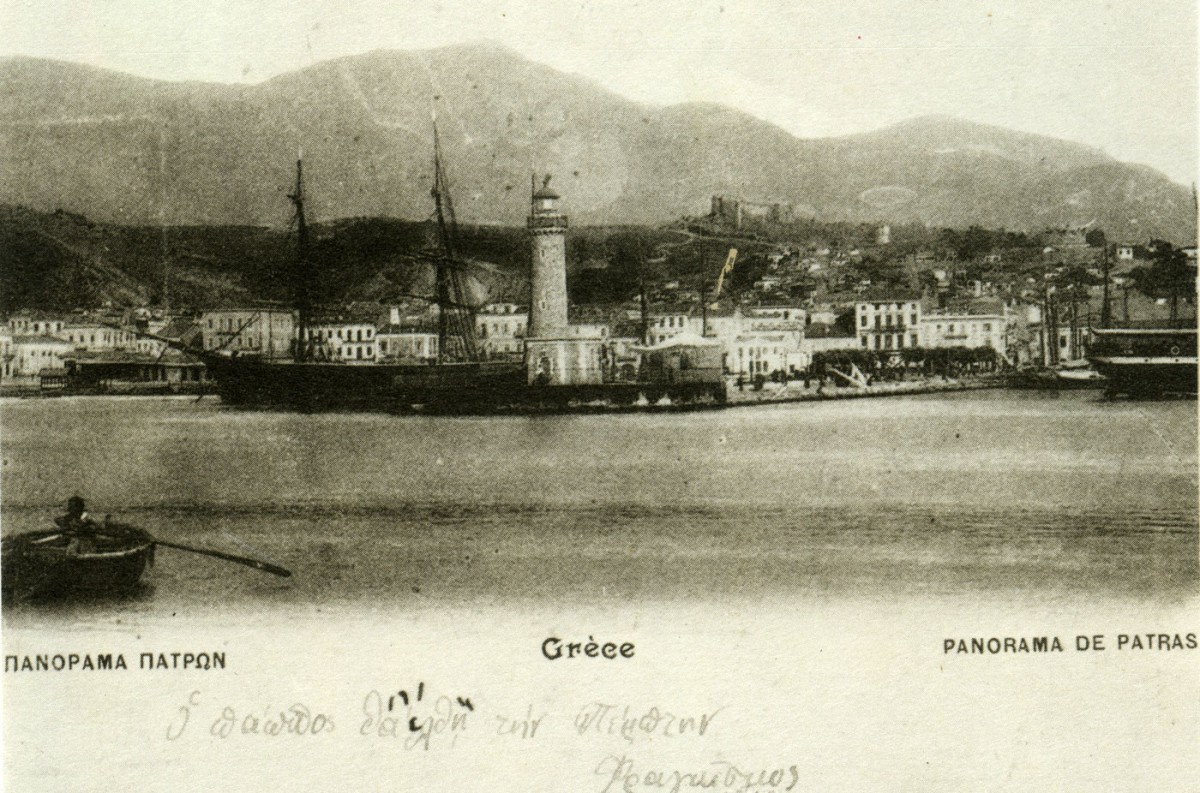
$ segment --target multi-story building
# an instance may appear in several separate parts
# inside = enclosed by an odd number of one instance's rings
[[[7,377],[8,382],[15,385],[41,386],[48,377],[60,381],[65,377],[65,358],[74,352],[74,346],[69,342],[47,335],[12,334],[11,339],[11,346],[5,356]]]
[[[403,330],[398,326],[385,326],[377,331],[375,338],[378,350],[377,355],[378,359],[393,362],[427,363],[437,360],[439,352],[438,337],[436,333],[407,330]]]
[[[160,339],[145,337],[138,337],[134,345],[133,349],[140,354],[157,356],[163,353],[169,347],[166,343]]]
[[[293,355],[295,332],[295,317],[291,310],[264,308],[243,309],[213,309],[203,312],[199,320],[203,349],[262,355],[271,358],[285,358]]]
[[[527,332],[529,317],[528,312],[521,311],[519,305],[506,303],[507,304],[489,304],[475,315],[475,330],[481,350],[487,355],[503,355],[522,354],[524,347],[524,338]]]
[[[655,345],[682,335],[700,336],[705,334],[722,345],[725,371],[745,376],[768,375],[777,371],[788,372],[805,368],[811,356],[803,350],[805,311],[794,306],[749,307],[744,314],[740,307],[729,313],[718,313],[707,318],[683,312],[652,314],[649,323],[649,345]]]
[[[922,346],[921,329],[921,303],[919,298],[914,296],[891,296],[862,300],[855,304],[855,326],[860,348],[874,350],[897,350]]]
[[[11,330],[7,326],[0,328],[0,382],[5,382],[12,376],[12,372],[15,359],[15,355],[13,345],[13,336]]]
[[[743,334],[732,338],[719,338],[724,348],[724,367],[727,372],[753,377],[761,375],[766,376],[776,372],[788,372],[793,369],[800,370],[806,368],[809,359],[787,333],[759,333]]]
[[[76,349],[92,351],[133,350],[138,346],[138,335],[133,331],[93,322],[65,322],[58,331],[52,333],[57,337],[72,343]]]
[[[1006,333],[1009,321],[1008,313],[990,314],[962,314],[936,313],[925,316],[921,322],[923,345],[930,348],[961,347],[975,348],[987,346],[1002,354],[1006,353]]]
[[[801,346],[802,351],[806,354],[810,364],[813,354],[861,349],[857,335],[847,335],[833,323],[813,322],[806,327],[805,337]]]
[[[325,323],[312,326],[309,331],[309,337],[313,342],[316,355],[326,360],[354,363],[373,363],[376,359],[377,334],[374,324],[362,322],[348,322],[344,323]]]
[[[14,336],[19,335],[27,336],[54,335],[58,334],[67,323],[64,319],[51,315],[22,311],[9,318],[8,326]]]
[[[666,340],[687,332],[700,336],[702,319],[698,317],[694,318],[684,311],[675,313],[654,313],[649,317],[647,343],[651,346],[660,344]]]

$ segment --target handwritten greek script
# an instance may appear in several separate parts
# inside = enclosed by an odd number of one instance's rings
[[[640,737],[679,737],[687,735],[703,736],[710,728],[714,720],[723,708],[698,714],[681,715],[653,706],[643,710],[636,710],[631,707],[593,701],[579,710],[574,721],[575,730],[580,735],[618,735],[629,743]]]
[[[714,761],[699,767],[686,769],[672,768],[644,768],[627,755],[612,755],[603,759],[596,767],[594,773],[606,781],[600,793],[631,793],[643,789],[667,793],[677,793],[686,787],[731,791],[792,790],[799,781],[798,765],[765,769],[747,769],[725,761]]]
[[[418,701],[402,702],[398,708],[393,697],[390,702],[379,691],[371,690],[364,699],[362,707],[363,720],[359,729],[359,735],[380,738],[388,738],[400,740],[404,748],[429,750],[438,743],[445,742],[453,747],[459,735],[466,731],[473,706],[467,697],[438,696],[426,703]]]
[[[288,737],[317,736],[334,732],[336,726],[333,718],[327,713],[316,710],[299,701],[283,708],[267,705],[255,708],[245,708],[232,705],[214,706],[215,718],[210,713],[206,718],[200,714],[206,704],[201,690],[193,690],[179,706],[174,717],[166,728],[167,741],[178,741],[185,735],[191,723],[202,718],[209,719],[207,733],[213,739],[224,740],[240,736]]]

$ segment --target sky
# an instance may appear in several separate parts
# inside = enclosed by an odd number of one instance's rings
[[[710,100],[741,109],[803,137],[842,135],[872,130],[916,116],[941,114],[1084,142],[1122,160],[1150,165],[1182,184],[1197,182],[1197,15],[1194,0],[1054,0],[994,0],[876,0],[840,2],[702,0],[643,2],[524,0],[260,0],[0,0],[0,54],[37,56],[81,62],[159,79],[254,83],[331,58],[381,49],[422,49],[487,39],[561,70],[578,74],[630,99],[657,105]]]

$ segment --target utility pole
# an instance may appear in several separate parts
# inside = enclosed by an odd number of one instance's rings
[[[641,342],[644,346],[649,344],[649,311],[645,279],[645,261],[639,259],[639,288],[640,310],[640,332]]]
[[[1078,313],[1077,286],[1073,283],[1070,288],[1070,307],[1071,311],[1070,326],[1070,343],[1068,353],[1069,359],[1074,359],[1078,357],[1079,343],[1079,331],[1077,317]]]
[[[1110,273],[1108,249],[1108,244],[1106,240],[1103,246],[1103,263],[1102,267],[1103,275],[1103,282],[1102,305],[1100,319],[1101,328],[1108,328],[1111,322],[1110,299]]]

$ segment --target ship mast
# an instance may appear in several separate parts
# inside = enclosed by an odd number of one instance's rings
[[[438,310],[438,361],[442,362],[457,357],[470,361],[477,358],[474,331],[475,318],[473,309],[467,302],[461,269],[462,263],[457,259],[458,251],[457,226],[447,178],[441,159],[439,137],[435,121],[433,126],[434,144],[434,183],[431,193],[434,200],[441,249],[436,258],[436,278],[435,291]],[[458,349],[453,352],[448,348],[452,337],[457,343]]]
[[[298,363],[304,362],[310,359],[310,351],[308,326],[311,318],[311,265],[309,253],[309,237],[304,208],[304,200],[302,159],[296,159],[296,182],[294,191],[288,195],[295,208],[293,220],[297,230],[297,243],[296,276],[294,280],[294,294],[297,313],[297,336],[294,351],[294,360]]]

